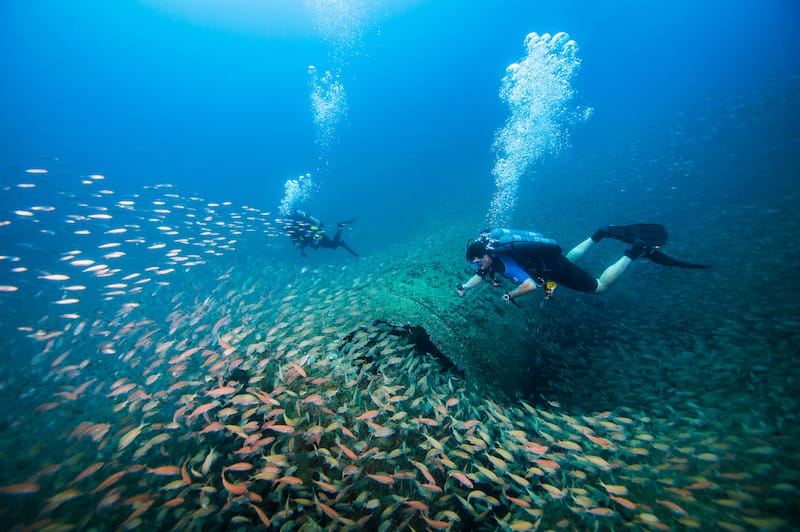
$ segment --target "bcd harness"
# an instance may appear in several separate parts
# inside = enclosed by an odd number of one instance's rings
[[[562,250],[556,240],[544,236],[540,233],[530,231],[497,228],[490,230],[484,230],[477,239],[485,245],[487,254],[494,258],[500,255],[507,255],[513,258],[527,273],[531,274],[537,284],[544,288],[544,299],[550,299],[557,285],[554,281],[548,278],[550,271],[544,259],[548,257],[560,255]],[[490,281],[494,287],[499,284],[494,278],[494,268],[492,268]]]

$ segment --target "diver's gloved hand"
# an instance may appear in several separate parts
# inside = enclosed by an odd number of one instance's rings
[[[634,243],[631,248],[625,251],[624,254],[629,258],[634,261],[643,256],[647,258],[653,249],[645,244],[641,239],[637,239]]]
[[[491,286],[496,288],[500,286],[501,282],[499,280],[495,279],[489,279]]]
[[[608,226],[599,227],[591,237],[592,240],[596,243],[605,238],[609,236]]]
[[[463,285],[460,282],[456,284],[456,289],[459,296],[462,297],[465,295],[465,290]]]

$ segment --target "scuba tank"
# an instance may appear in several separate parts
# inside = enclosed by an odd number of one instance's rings
[[[527,255],[553,255],[563,252],[556,240],[546,237],[540,233],[530,231],[496,228],[490,231],[484,231],[479,237],[486,245],[488,251],[495,254],[510,254],[523,258]]]

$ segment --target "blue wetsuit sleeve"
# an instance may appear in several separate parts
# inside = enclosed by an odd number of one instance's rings
[[[520,284],[531,278],[529,274],[518,265],[511,257],[505,256],[498,257],[503,263],[505,267],[505,270],[502,275],[507,278],[519,284]]]

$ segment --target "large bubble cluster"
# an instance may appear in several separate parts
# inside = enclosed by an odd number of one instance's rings
[[[361,46],[367,18],[367,0],[306,0],[306,6],[310,11],[315,30],[325,41],[330,47],[335,60],[345,62],[351,53],[357,53]]]
[[[324,70],[309,66],[312,114],[317,133],[316,142],[321,151],[320,158],[326,165],[326,151],[333,141],[339,124],[348,112],[347,95],[340,75],[352,57],[358,56],[363,48],[363,36],[374,12],[380,3],[369,0],[306,0],[305,4],[310,13],[315,31],[321,36],[327,45],[330,68]]]
[[[297,204],[308,200],[313,189],[314,185],[310,172],[304,175],[300,175],[297,179],[290,179],[285,182],[285,193],[279,207],[279,212],[286,217]]]
[[[365,0],[306,0],[306,6],[310,10],[315,31],[320,34],[330,47],[334,60],[339,63],[346,62],[351,53],[358,53],[362,45],[363,35],[368,17],[368,10],[369,2]]]
[[[320,77],[315,67],[311,64],[308,68],[310,78],[311,100],[313,119],[316,129],[316,143],[324,150],[331,144],[334,138],[337,125],[347,113],[348,107],[345,89],[338,75],[334,75],[331,71],[327,71]]]
[[[540,35],[534,32],[527,35],[525,41],[527,54],[522,60],[507,67],[500,91],[500,97],[509,106],[510,114],[503,128],[496,132],[493,147],[496,153],[496,161],[493,171],[496,189],[487,218],[491,226],[505,225],[509,222],[517,202],[519,179],[532,163],[548,153],[557,153],[568,141],[568,122],[588,118],[589,113],[570,106],[575,93],[570,83],[580,64],[577,43],[562,31],[552,36],[547,33]]]

